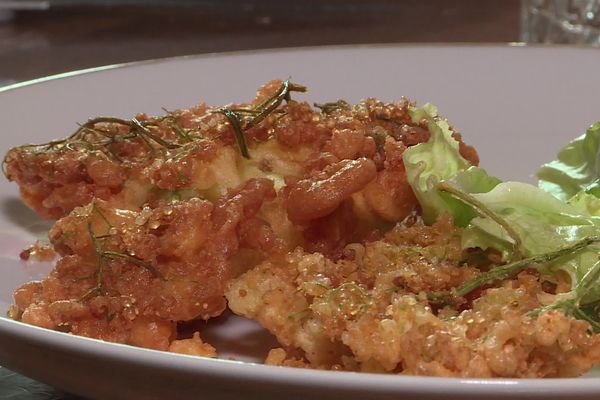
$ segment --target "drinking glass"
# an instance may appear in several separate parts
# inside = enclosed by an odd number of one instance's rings
[[[564,43],[593,45],[600,46],[600,0],[522,0],[521,5],[522,9],[521,40],[530,43]]]

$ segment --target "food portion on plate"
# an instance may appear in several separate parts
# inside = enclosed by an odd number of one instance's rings
[[[596,196],[599,123],[560,152],[557,160],[542,167],[540,188],[517,182],[503,182],[480,169],[477,153],[431,104],[420,107],[405,99],[390,104],[371,98],[352,105],[343,100],[313,105],[295,99],[306,87],[287,81],[273,81],[262,86],[252,102],[212,108],[204,104],[156,117],[140,114],[129,120],[102,116],[88,121],[66,139],[11,148],[4,160],[5,175],[19,185],[23,201],[43,218],[58,219],[48,235],[58,259],[48,278],[16,288],[9,317],[29,324],[118,343],[215,358],[219,351],[183,326],[220,315],[227,307],[237,314],[257,321],[274,334],[281,346],[265,354],[267,364],[322,369],[441,376],[488,377],[553,377],[582,375],[600,361],[600,261],[600,200]]]

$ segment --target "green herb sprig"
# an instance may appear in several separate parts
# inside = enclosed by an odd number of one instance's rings
[[[108,226],[108,233],[103,235],[96,235],[93,230],[91,222],[87,222],[87,230],[93,246],[97,261],[95,275],[96,285],[83,294],[78,301],[83,302],[90,299],[95,295],[106,295],[107,291],[104,285],[104,275],[108,260],[122,260],[146,269],[156,277],[162,280],[166,279],[161,273],[151,262],[145,261],[137,257],[127,254],[104,249],[101,241],[111,236],[110,231],[113,227],[107,218],[97,206],[94,201],[92,205],[92,210],[98,214]]]
[[[149,162],[158,150],[178,150],[175,155],[171,154],[171,158],[177,159],[193,150],[195,142],[203,137],[200,128],[185,129],[181,126],[177,116],[166,110],[167,115],[143,121],[136,118],[128,119],[101,116],[91,119],[80,125],[76,131],[65,139],[55,140],[40,144],[27,144],[17,147],[17,149],[30,149],[37,153],[45,153],[51,150],[62,150],[75,151],[81,148],[90,151],[99,151],[109,158],[121,163],[126,162],[116,149],[117,144],[133,140],[139,140],[144,144],[146,149],[145,156],[141,159],[127,161],[134,162]],[[244,132],[257,125],[278,109],[282,102],[291,100],[290,92],[307,92],[307,87],[292,83],[288,79],[282,83],[279,89],[270,97],[266,99],[254,108],[244,109],[233,109],[225,106],[209,112],[206,116],[216,113],[224,114],[234,130],[240,153],[246,158],[250,158],[244,136]],[[157,134],[155,130],[161,127],[161,123],[166,123],[165,128],[170,130],[176,138],[170,140],[166,139]],[[11,152],[7,152],[2,162],[2,169],[5,176],[10,180],[6,167]],[[127,128],[123,133],[118,132],[118,126]]]
[[[582,304],[587,294],[594,289],[600,277],[600,260],[595,263],[577,283],[572,291],[561,295],[559,300],[549,305],[537,308],[529,312],[527,316],[534,317],[545,311],[554,310],[561,310],[566,314],[578,319],[584,320],[588,322],[592,331],[596,333],[600,333],[600,301],[596,301],[591,303]]]
[[[307,92],[307,87],[292,83],[288,79],[282,83],[279,89],[270,97],[266,99],[254,108],[249,109],[222,107],[213,112],[222,114],[227,118],[233,130],[241,155],[245,158],[250,158],[245,138],[244,132],[257,125],[270,115],[281,105],[283,101],[291,101],[291,92]]]
[[[437,184],[437,189],[443,192],[446,192],[459,200],[471,206],[478,215],[485,218],[486,217],[497,223],[507,234],[513,241],[514,252],[512,256],[513,260],[517,260],[523,258],[525,251],[521,238],[515,229],[503,218],[473,196],[446,182],[441,182]]]
[[[319,108],[323,114],[330,114],[336,111],[341,110],[349,110],[351,107],[349,103],[342,99],[340,99],[335,102],[319,103],[313,103],[314,107]]]
[[[462,297],[470,293],[476,289],[490,283],[507,279],[514,276],[533,265],[540,264],[546,264],[565,256],[572,255],[595,243],[600,242],[600,237],[587,237],[568,246],[554,251],[534,256],[504,265],[493,268],[486,272],[460,285],[456,288],[450,291],[440,291],[428,293],[427,297],[430,301],[439,302],[445,302],[454,297]]]

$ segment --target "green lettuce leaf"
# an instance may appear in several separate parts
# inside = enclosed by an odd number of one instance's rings
[[[514,255],[519,244],[522,257],[530,257],[548,253],[567,247],[587,238],[600,236],[600,217],[591,214],[579,205],[562,202],[550,194],[532,185],[518,182],[505,182],[486,193],[471,195],[474,199],[488,210],[500,217],[516,233],[520,244],[501,225],[490,218],[482,217],[473,218],[463,234],[463,248],[478,247],[483,249],[492,248],[502,252],[505,259],[510,260]],[[542,273],[551,274],[561,269],[569,274],[573,283],[573,294],[578,302],[587,303],[600,300],[600,288],[597,281],[594,286],[587,285],[585,293],[579,287],[584,279],[596,267],[600,246],[596,244],[574,254],[569,254],[550,263],[537,266]]]
[[[454,176],[449,179],[442,180],[440,183],[445,183],[465,193],[473,194],[489,192],[502,181],[494,176],[489,176],[485,170],[478,167],[472,166],[464,170],[459,172]],[[447,192],[439,192],[440,197],[445,201],[447,206],[445,211],[449,212],[452,216],[456,225],[463,227],[467,226],[470,221],[477,215],[476,211],[469,205],[455,198]]]
[[[403,156],[409,182],[421,206],[425,223],[432,223],[439,216],[445,213],[452,215],[456,224],[464,227],[462,239],[463,248],[495,249],[501,253],[507,264],[492,269],[456,288],[456,293],[466,293],[491,279],[505,279],[525,268],[537,268],[542,274],[552,274],[563,270],[571,276],[572,291],[558,296],[556,302],[547,308],[559,308],[569,315],[587,320],[596,331],[600,332],[600,318],[595,310],[600,308],[600,199],[594,196],[596,189],[600,197],[600,123],[596,124],[583,136],[572,142],[559,153],[558,160],[545,165],[540,172],[540,187],[518,182],[503,182],[488,175],[484,169],[472,166],[460,155],[458,142],[454,139],[447,123],[436,119],[437,111],[433,108],[413,109],[413,121],[426,120],[431,134],[430,140],[407,149]],[[446,293],[433,293],[433,298]]]
[[[454,216],[457,224],[464,226],[473,215],[469,207],[441,192],[437,188],[438,183],[444,180],[455,178],[458,173],[465,171],[471,166],[459,153],[459,144],[453,137],[447,121],[435,119],[438,110],[433,106],[428,104],[421,108],[414,108],[410,110],[413,122],[427,121],[431,136],[428,141],[408,148],[403,155],[403,159],[406,169],[407,178],[421,206],[423,217],[426,223],[432,224],[440,214],[447,212]],[[471,186],[476,185],[477,173],[471,173],[463,178],[464,184]]]
[[[539,187],[565,202],[582,190],[600,197],[600,122],[596,122],[589,128],[585,134],[573,140],[560,150],[555,160],[543,165],[537,173],[539,180]]]
[[[600,234],[600,218],[594,217],[579,207],[560,201],[548,193],[532,185],[519,182],[503,182],[487,193],[476,194],[472,195],[476,200],[500,217],[515,230],[521,241],[525,251],[524,256],[529,256],[544,253],[591,235]],[[476,230],[482,230],[504,242],[514,243],[502,227],[489,218],[476,217],[466,231]]]
[[[571,198],[568,203],[591,215],[596,216],[600,216],[600,198],[593,194],[588,193],[584,191],[581,191]]]

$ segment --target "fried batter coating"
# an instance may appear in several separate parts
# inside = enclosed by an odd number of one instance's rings
[[[364,180],[372,181],[376,166],[378,178],[368,191],[367,203],[381,219],[399,221],[416,207],[416,201],[405,179],[393,177],[403,175],[399,162],[403,148],[428,140],[427,125],[412,122],[409,112],[410,102],[404,99],[397,103],[384,103],[370,98],[354,106],[316,110],[304,102],[297,102],[288,98],[263,119],[243,132],[250,154],[249,160],[243,157],[236,144],[236,133],[231,121],[219,109],[202,104],[188,109],[169,112],[163,116],[155,117],[139,114],[130,120],[102,117],[88,121],[69,138],[40,145],[26,145],[11,149],[5,157],[4,163],[6,176],[19,185],[23,200],[42,217],[56,219],[66,215],[77,206],[84,206],[95,198],[107,201],[115,208],[138,210],[145,204],[155,207],[166,204],[173,199],[197,197],[213,200],[250,178],[266,177],[275,181],[278,190],[289,180],[301,185],[314,185],[313,179],[319,179],[324,188],[311,194],[311,202],[319,207],[319,212],[296,209],[300,200],[292,200],[287,206],[292,222],[306,221],[329,213],[345,199],[346,184],[362,189]],[[273,80],[261,88],[251,103],[228,106],[230,110],[254,110],[267,99],[276,97],[285,83]],[[336,184],[338,177],[324,181],[316,176],[351,167],[356,162],[361,169],[369,169],[357,182],[345,180],[344,185]],[[478,160],[476,151],[461,142],[461,152],[475,165]],[[333,202],[324,202],[325,196],[333,193],[328,190],[341,191]]]
[[[215,350],[198,337],[178,338],[177,323],[220,315],[225,307],[224,292],[228,281],[262,262],[249,276],[264,274],[264,291],[296,292],[296,284],[288,275],[276,282],[266,266],[275,266],[275,274],[296,263],[321,270],[323,276],[310,281],[311,271],[305,271],[307,297],[288,296],[290,312],[303,321],[307,309],[330,322],[315,321],[278,334],[288,352],[283,363],[340,369],[365,364],[341,338],[347,324],[324,300],[320,306],[311,302],[327,294],[335,299],[381,288],[383,302],[388,301],[390,287],[401,287],[408,292],[434,288],[447,289],[478,272],[473,268],[442,267],[425,259],[427,228],[413,228],[422,236],[408,247],[402,233],[388,233],[386,241],[373,242],[399,221],[418,212],[418,203],[406,178],[402,156],[406,148],[430,139],[426,121],[413,122],[409,111],[414,104],[405,99],[389,104],[370,98],[353,106],[341,101],[315,107],[291,99],[290,92],[304,89],[288,82],[271,81],[259,89],[253,102],[216,108],[204,104],[156,117],[140,114],[129,120],[102,116],[88,121],[68,138],[40,145],[25,145],[10,150],[4,159],[5,175],[19,185],[23,200],[43,218],[60,219],[50,231],[51,242],[60,257],[49,277],[40,282],[29,282],[15,291],[11,317],[38,326],[121,343],[189,354],[215,356]],[[399,242],[404,248],[419,248],[416,266],[389,264]],[[455,133],[462,155],[475,166],[478,162],[477,153]],[[276,332],[288,322],[287,313],[279,323],[266,322]],[[303,349],[301,354],[289,353],[292,348]],[[266,305],[255,304],[258,313]],[[276,351],[273,363],[282,358]],[[382,271],[368,270],[375,265]]]
[[[600,361],[600,336],[589,333],[589,324],[553,310],[529,316],[528,312],[551,303],[571,285],[557,276],[549,293],[539,275],[527,270],[494,286],[490,284],[450,303],[431,303],[431,292],[448,292],[501,262],[497,254],[481,252],[474,256],[461,248],[461,230],[445,215],[432,226],[424,226],[419,216],[419,206],[406,177],[402,154],[407,148],[430,139],[427,121],[412,121],[408,99],[388,104],[371,98],[354,105],[341,101],[312,106],[291,99],[290,92],[305,89],[289,82],[271,81],[259,89],[253,102],[217,108],[200,105],[153,118],[141,113],[130,120],[102,117],[88,121],[67,139],[10,149],[4,160],[5,174],[19,185],[23,200],[43,218],[60,219],[48,234],[59,260],[46,280],[26,283],[15,291],[10,317],[37,326],[120,343],[197,356],[216,357],[218,352],[195,332],[192,337],[182,337],[177,324],[220,315],[227,305],[237,314],[256,320],[275,335],[282,347],[271,350],[264,363],[294,367],[456,377],[557,377],[581,375]],[[478,154],[454,131],[461,155],[472,165],[478,165]],[[20,254],[24,260],[35,254],[50,257],[54,251],[37,246]]]
[[[363,188],[376,177],[376,166],[371,160],[364,158],[355,160],[345,160],[330,165],[323,171],[310,179],[301,180],[289,186],[288,190],[286,207],[288,216],[291,221],[297,223],[307,222],[330,214],[346,199]]]
[[[217,357],[217,353],[215,348],[209,344],[203,342],[200,336],[199,332],[195,332],[191,339],[184,339],[176,340],[171,343],[169,347],[169,351],[175,353],[213,358]]]
[[[269,364],[314,368],[440,376],[486,377],[559,377],[580,375],[600,361],[600,337],[589,333],[589,324],[554,311],[545,312],[536,317],[528,317],[527,312],[550,301],[537,276],[525,272],[497,287],[484,290],[468,309],[462,311],[449,306],[433,310],[427,299],[426,292],[449,289],[479,274],[479,269],[466,264],[460,245],[460,231],[446,218],[429,227],[418,224],[408,227],[398,226],[382,240],[364,244],[350,244],[344,249],[347,257],[334,262],[318,253],[308,254],[298,249],[281,262],[267,261],[231,282],[226,293],[230,308],[236,313],[258,321],[275,335],[284,348],[272,350],[267,359]]]
[[[261,252],[272,252],[279,244],[263,226],[256,228],[252,224],[263,202],[275,196],[272,181],[265,179],[251,179],[214,203],[196,198],[152,209],[147,207],[138,212],[113,208],[101,200],[96,200],[85,207],[77,208],[68,216],[58,221],[51,230],[49,236],[54,247],[61,257],[49,277],[40,282],[29,283],[16,290],[14,316],[24,322],[48,328],[66,330],[75,334],[158,349],[167,350],[176,337],[175,326],[177,322],[200,318],[205,319],[218,315],[225,309],[224,284],[232,275],[232,261],[241,246]],[[255,241],[245,240],[239,231],[253,237]]]

